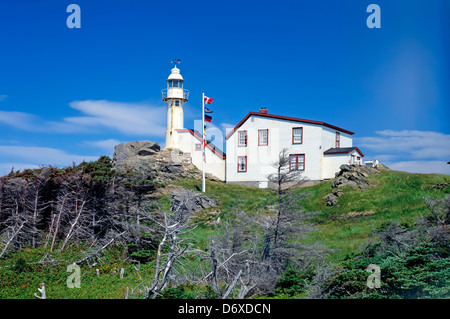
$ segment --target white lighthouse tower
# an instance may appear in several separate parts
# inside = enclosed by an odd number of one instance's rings
[[[176,148],[174,135],[176,134],[176,129],[184,129],[184,114],[183,107],[184,103],[188,101],[189,91],[184,89],[183,86],[184,80],[180,73],[180,69],[176,68],[176,63],[180,63],[180,59],[173,61],[175,65],[172,69],[167,81],[167,89],[162,90],[162,96],[167,105],[167,126],[165,144],[166,149]]]

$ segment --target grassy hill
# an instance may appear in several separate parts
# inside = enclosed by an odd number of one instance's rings
[[[419,218],[430,214],[422,198],[428,196],[441,198],[450,192],[450,187],[442,189],[431,188],[433,185],[450,182],[450,176],[437,174],[413,174],[404,172],[388,170],[381,170],[381,174],[372,175],[367,178],[371,186],[367,190],[353,188],[349,186],[343,188],[344,195],[340,197],[338,204],[331,207],[327,207],[323,197],[330,193],[332,181],[325,181],[312,186],[303,187],[296,189],[296,193],[308,193],[309,197],[300,203],[306,212],[319,212],[314,221],[318,229],[310,235],[309,241],[318,241],[333,249],[339,250],[330,256],[331,261],[340,261],[347,255],[361,250],[371,240],[370,233],[394,221],[410,226]],[[222,218],[226,217],[226,212],[234,209],[237,205],[244,211],[261,214],[268,213],[268,207],[276,202],[276,195],[269,190],[214,182],[207,182],[207,194],[219,199],[219,208],[222,212]],[[201,182],[194,180],[186,180],[178,184],[186,188],[197,190],[201,189]],[[207,219],[207,214],[203,217]]]
[[[296,189],[296,194],[309,193],[308,198],[300,202],[306,212],[318,212],[313,221],[316,227],[305,242],[319,242],[336,251],[327,257],[330,262],[340,264],[349,254],[361,252],[369,242],[374,241],[371,234],[394,221],[410,227],[421,217],[430,214],[423,200],[424,195],[441,198],[450,193],[450,187],[441,189],[431,188],[435,184],[450,183],[450,176],[433,174],[412,174],[388,170],[384,170],[379,174],[368,177],[371,186],[366,190],[343,187],[344,195],[340,197],[337,205],[328,208],[322,198],[331,192],[331,181],[322,182],[315,185]],[[0,260],[0,298],[33,298],[41,283],[45,281],[48,298],[124,298],[127,288],[138,287],[142,277],[151,277],[154,264],[151,255],[148,263],[142,263],[139,268],[127,258],[126,247],[120,245],[112,246],[104,251],[97,265],[91,267],[85,264],[81,266],[82,289],[68,289],[65,283],[67,278],[66,266],[80,258],[80,252],[87,248],[78,243],[60,253],[51,253],[43,247],[27,248],[12,253]],[[218,206],[198,213],[195,218],[199,225],[188,237],[197,249],[206,249],[212,235],[222,227],[213,223],[219,218],[226,220],[230,213],[238,209],[257,217],[274,213],[273,206],[276,202],[276,195],[272,190],[246,187],[207,181],[206,187],[208,196],[218,199]],[[201,180],[186,179],[174,184],[188,189],[201,190]],[[205,290],[192,284],[184,296],[196,297],[197,290]],[[163,195],[159,200],[167,206],[167,196]],[[123,278],[118,277],[120,268],[125,269]],[[139,296],[139,289],[135,289],[135,296]],[[99,277],[95,271],[99,269]]]

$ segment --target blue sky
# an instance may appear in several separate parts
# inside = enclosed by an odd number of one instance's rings
[[[201,113],[201,91],[213,98],[213,126],[222,131],[237,124],[248,112],[267,106],[269,113],[327,122],[355,132],[354,145],[359,146],[369,161],[375,157],[392,168],[414,172],[438,172],[450,174],[450,109],[450,0],[390,1],[379,0],[263,1],[157,1],[50,0],[34,1],[17,0],[0,2],[0,174],[9,172],[12,166],[18,169],[49,164],[63,166],[86,159],[92,160],[103,154],[112,156],[114,144],[136,140],[150,140],[164,144],[165,105],[160,96],[171,68],[170,59],[181,58],[180,68],[191,97],[185,107],[185,127],[192,127]],[[66,7],[73,2],[81,7],[81,29],[68,29]],[[368,29],[366,7],[373,2],[381,7],[381,29]]]

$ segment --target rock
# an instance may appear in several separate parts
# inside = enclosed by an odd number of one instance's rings
[[[147,166],[149,162],[155,161],[153,155],[157,154],[160,150],[160,146],[156,142],[140,141],[135,141],[133,142],[125,143],[121,143],[114,148],[113,163],[117,171],[122,172],[126,171],[128,169],[137,171]]]
[[[126,143],[121,143],[115,146],[114,150],[115,150],[113,157],[113,163],[120,165],[122,162],[131,157],[138,156],[143,156],[152,155],[160,151],[160,146],[156,142],[140,141],[136,141],[132,142]]]
[[[338,199],[337,198],[343,195],[344,195],[343,191],[339,189],[336,188],[331,191],[333,192],[323,197],[323,200],[325,200],[327,206],[333,206],[337,204],[338,203]]]
[[[332,193],[335,197],[339,197],[343,195],[344,195],[343,191],[339,189],[335,188],[337,189],[334,189],[333,188]]]
[[[366,178],[367,177],[373,174],[379,174],[379,171],[377,169],[365,166],[359,165],[350,165],[344,164],[340,166],[340,171],[336,173],[336,178],[333,182],[331,187],[334,188],[342,187],[346,186],[350,186],[355,188],[366,189],[370,186]]]
[[[450,183],[439,183],[441,184],[437,184],[430,187],[432,189],[438,189],[440,190],[445,188],[450,187]]]
[[[337,197],[336,196],[332,194],[329,194],[322,198],[326,201],[326,205],[329,206],[333,206],[338,203]]]
[[[151,176],[153,180],[161,184],[165,184],[185,178],[190,178],[201,179],[201,173],[191,162],[190,157],[185,156],[180,150],[174,149],[167,150],[163,149],[161,150],[159,145],[155,142],[141,141],[133,141],[135,142],[123,143],[115,146],[115,151],[113,157],[113,162],[114,168],[117,172],[122,173],[133,171],[147,176]]]
[[[379,170],[390,170],[388,167],[383,164],[379,163],[375,165],[375,168]]]
[[[350,186],[358,189],[359,185],[363,185],[363,182],[358,183],[352,180],[348,179],[344,177],[340,177],[334,181],[333,182],[331,187],[334,188],[348,186]],[[365,185],[362,187],[367,188]]]
[[[174,163],[168,163],[164,165],[164,171],[169,173],[176,174],[181,174],[184,170],[182,164]]]
[[[179,213],[185,215],[189,215],[200,211],[217,205],[217,200],[206,196],[198,192],[186,189],[177,190],[177,189],[172,191],[171,204],[171,210]]]

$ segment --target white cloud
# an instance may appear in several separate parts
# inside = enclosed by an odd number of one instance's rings
[[[84,101],[74,101],[69,105],[87,116],[65,118],[64,122],[77,125],[81,127],[97,127],[101,126],[113,129],[125,134],[133,135],[160,136],[164,136],[166,127],[166,107],[155,107],[147,104],[129,103],[114,102],[103,100],[88,100]]]
[[[115,146],[121,143],[119,140],[113,139],[105,139],[107,140],[90,141],[86,141],[82,142],[82,145],[86,145],[87,146],[96,148],[102,151],[106,151],[107,152],[106,156],[107,155],[113,154]]]
[[[0,145],[0,155],[7,157],[17,159],[19,163],[30,163],[28,165],[32,165],[37,166],[41,165],[64,166],[69,166],[74,162],[78,164],[84,161],[94,161],[98,159],[98,156],[88,156],[71,154],[59,149],[43,147],[25,146],[12,146]],[[1,166],[12,164],[10,163],[0,163]],[[7,161],[11,163],[11,160]]]
[[[379,136],[355,138],[355,144],[364,149],[398,158],[441,160],[450,159],[450,135],[437,132],[410,130],[397,131],[393,130],[384,130],[375,132]]]
[[[24,163],[0,163],[0,176],[4,176],[10,173],[12,169],[15,171],[19,170],[21,171],[25,169],[35,169],[39,168],[39,166],[34,164]]]
[[[134,135],[153,136],[164,137],[166,126],[166,108],[145,103],[130,103],[114,102],[103,100],[86,100],[84,101],[75,101],[70,103],[70,107],[80,112],[82,116],[71,117],[67,117],[60,121],[46,121],[33,114],[20,112],[0,111],[0,123],[6,124],[17,128],[32,132],[63,133],[93,133],[109,129],[117,131],[127,135]]]
[[[450,165],[446,164],[450,159],[450,135],[438,132],[411,130],[403,130],[399,131],[393,130],[384,130],[375,132],[377,136],[367,137],[355,138],[355,145],[361,148],[364,153],[372,153],[373,157],[395,170],[405,171],[415,173],[435,173],[450,174]]]
[[[396,162],[388,166],[394,170],[404,171],[412,173],[437,173],[450,175],[450,166],[447,162],[443,161],[404,161],[400,162]]]
[[[0,111],[0,124],[2,123],[11,126],[28,131],[36,131],[40,129],[38,125],[39,121],[38,117],[32,114],[22,112],[6,111]]]
[[[223,132],[224,132],[224,136],[225,136],[232,131],[232,129],[236,126],[235,124],[225,123],[221,123],[220,126]]]

